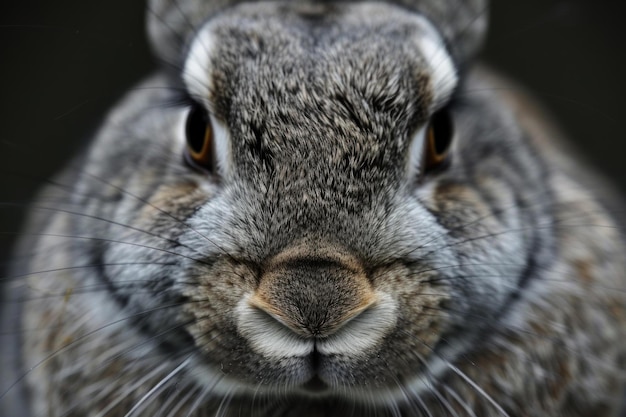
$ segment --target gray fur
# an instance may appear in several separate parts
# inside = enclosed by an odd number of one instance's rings
[[[159,73],[146,80],[111,111],[78,170],[72,166],[60,180],[73,186],[71,198],[63,199],[51,188],[44,191],[33,207],[33,231],[45,234],[28,244],[35,250],[27,269],[33,274],[13,283],[12,302],[22,308],[17,329],[24,330],[20,361],[30,370],[0,402],[16,405],[18,388],[26,390],[33,415],[72,416],[214,416],[520,416],[616,416],[623,379],[625,320],[623,239],[616,224],[591,193],[568,175],[570,162],[555,145],[558,136],[520,95],[497,92],[502,81],[480,67],[466,71],[484,33],[483,2],[329,3],[275,3],[199,2],[152,1],[149,26],[153,46],[163,59],[180,61],[181,74]],[[223,128],[228,147],[215,173],[196,171],[183,164],[184,136],[181,127],[189,106],[174,106],[181,85],[211,112],[214,124]],[[448,167],[425,173],[411,168],[410,150],[434,112],[448,105],[456,130]],[[431,55],[419,47],[433,36],[433,27],[446,42],[457,71],[446,80],[456,93],[441,92]],[[313,345],[317,354],[288,354]],[[206,66],[189,71],[196,60]],[[39,225],[41,213],[53,213]]]
[[[242,0],[150,0],[148,8],[148,30],[153,47],[157,55],[168,62],[178,63],[184,56],[185,47],[194,37],[199,26],[205,21],[234,5],[245,2]],[[487,0],[441,0],[437,1],[425,0],[389,0],[384,2],[404,7],[408,10],[418,12],[431,20],[440,30],[453,54],[462,62],[474,54],[482,41],[485,34],[488,13]],[[300,6],[304,4],[329,5],[340,3],[358,3],[358,0],[324,1],[315,2],[295,0],[287,0],[282,2]]]

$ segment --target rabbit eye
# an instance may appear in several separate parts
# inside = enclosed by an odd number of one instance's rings
[[[442,109],[434,114],[430,120],[426,135],[426,146],[424,167],[427,172],[440,166],[447,160],[453,140],[454,132],[452,121],[449,113],[446,109]]]
[[[207,170],[212,170],[214,163],[214,155],[213,132],[210,120],[206,111],[199,104],[193,104],[189,112],[185,126],[186,144],[186,150],[185,154],[186,160],[194,167],[198,167]]]

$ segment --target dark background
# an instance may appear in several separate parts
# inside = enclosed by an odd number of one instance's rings
[[[139,1],[106,0],[12,1],[2,0],[0,7],[0,203],[27,201],[38,185],[38,180],[50,176],[85,142],[103,114],[123,92],[154,67],[144,39],[144,3]],[[626,91],[626,49],[624,45],[626,22],[620,1],[492,0],[491,35],[482,58],[528,87],[553,114],[587,157],[626,191],[624,99]],[[5,258],[24,209],[0,205],[0,263]]]

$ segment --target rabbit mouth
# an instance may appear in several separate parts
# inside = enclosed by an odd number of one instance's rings
[[[238,319],[237,327],[239,332],[247,340],[253,351],[266,358],[279,359],[287,357],[297,357],[356,356],[361,355],[375,348],[389,331],[395,326],[397,306],[391,297],[383,293],[377,294],[377,300],[344,322],[330,334],[316,335],[314,331],[307,335],[300,334],[280,318],[258,307],[254,304],[252,295],[243,299],[239,304],[236,312]]]
[[[366,355],[372,352],[395,325],[397,306],[390,296],[382,293],[377,295],[377,301],[368,306],[343,323],[330,334],[319,335],[312,331],[307,336],[295,330],[281,319],[256,306],[252,294],[242,300],[236,309],[238,331],[246,340],[253,351],[264,358],[277,362],[284,361],[287,357],[295,362],[294,382],[297,390],[309,394],[318,395],[327,394],[334,385],[343,385],[340,377],[335,374],[333,362],[340,358],[351,358]]]
[[[201,276],[206,280],[206,293],[203,280],[187,294],[193,302],[188,313],[194,318],[188,329],[200,354],[198,358],[206,370],[200,378],[203,385],[210,384],[221,378],[215,390],[245,394],[265,393],[273,397],[288,393],[306,397],[346,399],[368,402],[375,398],[382,403],[402,397],[402,387],[413,386],[416,379],[423,379],[425,362],[431,362],[433,351],[448,325],[440,306],[448,297],[445,290],[415,278],[410,266],[402,264],[385,265],[367,274],[355,258],[344,250],[323,251],[318,245],[314,254],[296,247],[277,256],[265,264],[260,275],[244,263],[232,263],[225,259],[212,266],[214,270]],[[249,278],[249,283],[232,285],[217,297],[209,278],[216,276]],[[407,293],[407,282],[412,286]]]
[[[322,394],[328,391],[330,387],[326,382],[321,379],[318,375],[316,375],[300,387],[304,390],[309,393],[318,394]]]
[[[321,337],[300,335],[280,319],[255,306],[252,293],[242,299],[236,309],[238,331],[255,354],[273,364],[277,379],[263,387],[255,386],[254,391],[275,392],[290,392],[312,398],[335,397],[346,397],[384,403],[401,395],[402,387],[419,385],[420,376],[399,375],[385,378],[375,374],[376,367],[367,368],[369,362],[377,362],[378,352],[385,350],[385,344],[396,337],[395,331],[399,315],[397,301],[387,293],[377,292],[375,302],[349,320],[331,334]],[[360,374],[355,380],[354,374]],[[289,364],[281,370],[285,363]]]

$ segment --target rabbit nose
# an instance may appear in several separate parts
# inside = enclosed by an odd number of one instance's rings
[[[341,327],[376,303],[376,296],[364,271],[354,258],[346,256],[323,257],[313,256],[281,257],[278,262],[273,262],[268,270],[262,275],[259,287],[249,300],[250,304],[266,313],[298,335],[305,338],[325,338],[338,331]]]

